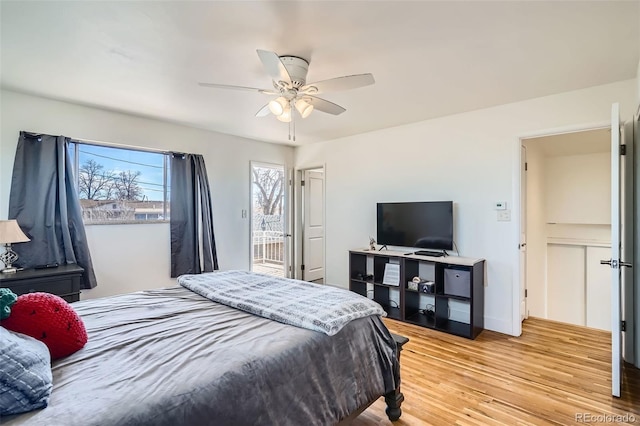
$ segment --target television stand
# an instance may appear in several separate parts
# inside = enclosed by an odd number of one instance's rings
[[[485,261],[481,259],[472,259],[455,256],[437,257],[424,257],[398,251],[373,251],[368,250],[350,250],[349,255],[349,290],[374,300],[385,310],[388,318],[468,338],[473,339],[484,329],[484,282],[486,271]],[[399,285],[385,284],[385,277],[391,269],[398,269],[399,265]],[[417,278],[423,283],[431,281],[431,285],[421,285],[413,279]]]
[[[445,253],[444,252],[432,251],[424,250],[420,250],[413,253],[416,255],[428,256],[433,257],[441,257],[445,256]]]

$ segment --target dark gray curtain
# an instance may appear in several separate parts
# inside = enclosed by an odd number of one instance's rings
[[[202,155],[188,154],[172,154],[171,159],[170,225],[171,243],[171,277],[176,277],[183,274],[197,274],[219,269],[214,236],[209,183],[205,165]]]
[[[8,218],[15,218],[31,242],[16,244],[13,248],[19,256],[19,266],[26,267],[55,263],[62,264],[75,263],[84,268],[82,288],[92,288],[97,285],[83,223],[81,208],[74,183],[73,172],[67,148],[69,140],[62,136],[40,135],[21,131],[16,152],[11,185]]]

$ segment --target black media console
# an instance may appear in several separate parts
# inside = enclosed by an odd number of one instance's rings
[[[355,292],[378,302],[385,310],[390,318],[446,332],[468,338],[473,339],[484,329],[484,290],[485,260],[464,258],[455,256],[424,256],[417,254],[388,251],[352,250],[349,254],[349,289]],[[398,286],[383,281],[388,264],[395,264],[399,270]],[[415,276],[420,279],[416,285],[410,284]],[[426,282],[432,285],[421,285]]]

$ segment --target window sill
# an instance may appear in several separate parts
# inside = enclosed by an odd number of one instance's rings
[[[118,225],[138,225],[142,224],[146,225],[157,224],[167,224],[171,221],[167,220],[130,220],[128,221],[116,221],[94,222],[84,222],[85,226]]]

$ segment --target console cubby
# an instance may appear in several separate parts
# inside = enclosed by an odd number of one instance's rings
[[[385,268],[388,263],[393,263],[398,264],[401,270],[400,274],[402,275],[402,266],[395,256],[387,256],[383,255],[371,256],[367,254],[359,253],[350,253],[350,280],[349,289],[359,294],[369,298],[377,302],[386,312],[388,317],[393,319],[402,320],[403,316],[402,293],[400,289],[400,285],[397,286],[383,283]]]
[[[373,280],[375,284],[382,284],[386,265],[390,262],[391,258],[387,256],[375,256],[373,259],[374,270],[373,275],[374,276]]]
[[[431,328],[435,328],[435,295],[421,293],[417,291],[405,288],[405,321],[422,326]],[[434,313],[432,314],[427,313],[430,309]]]
[[[395,301],[391,296],[394,291],[398,292],[399,297],[399,288],[395,286],[384,285],[376,283],[374,283],[373,290],[373,300],[380,304],[386,312],[388,317],[391,318],[401,320],[402,318],[401,306],[399,301]]]
[[[443,257],[433,257],[389,251],[383,252],[368,250],[351,250],[349,254],[350,290],[372,299],[381,305],[386,312],[388,317],[425,327],[473,339],[484,329],[484,289],[485,261],[481,259],[471,259],[451,256]],[[400,272],[399,286],[383,284],[385,268],[388,263],[398,264]],[[414,277],[433,282],[433,293],[420,292],[409,288],[409,283]]]
[[[350,290],[355,292],[363,296],[368,297],[368,281],[366,280],[367,272],[367,256],[365,255],[354,254],[350,256],[350,263],[349,267],[350,273],[350,285],[349,283]]]

